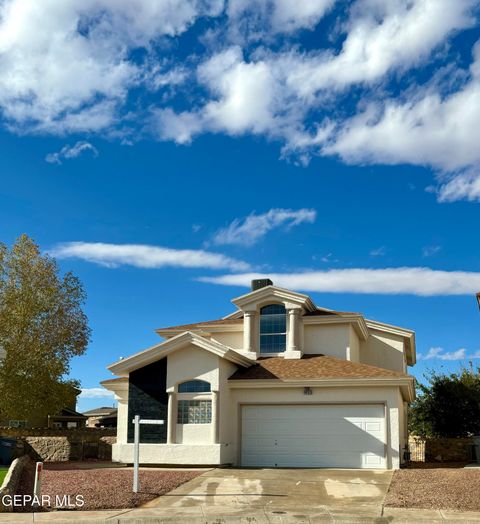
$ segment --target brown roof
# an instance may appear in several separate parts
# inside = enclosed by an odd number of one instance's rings
[[[359,313],[341,311],[337,311],[320,309],[316,309],[316,310],[308,312],[306,312],[304,316],[317,316],[336,315],[355,315]]]
[[[300,359],[286,359],[282,357],[260,358],[255,365],[245,369],[239,369],[231,376],[229,380],[271,379],[286,380],[318,379],[331,378],[406,378],[406,374],[360,363],[339,359],[334,356],[318,355],[305,355]]]
[[[206,327],[214,325],[223,325],[238,324],[243,323],[243,318],[238,319],[220,319],[194,323],[167,327],[163,328],[159,328],[155,331],[165,331],[169,330],[176,331],[187,331],[193,329],[197,329],[205,326]]]

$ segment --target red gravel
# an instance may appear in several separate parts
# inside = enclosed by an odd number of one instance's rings
[[[73,504],[77,495],[83,495],[84,507],[77,507],[78,510],[117,509],[130,508],[140,506],[151,500],[168,492],[201,474],[201,471],[140,469],[140,492],[136,494],[132,493],[133,472],[132,468],[92,469],[73,469],[78,466],[66,463],[61,465],[55,464],[46,464],[42,482],[42,496],[49,496],[53,506],[57,495],[61,497],[70,495],[70,500]],[[25,478],[25,493],[31,493],[31,483],[30,479]]]
[[[395,471],[385,502],[385,506],[408,508],[441,509],[472,511],[480,511],[480,469],[460,469],[442,467],[434,469],[404,469]]]

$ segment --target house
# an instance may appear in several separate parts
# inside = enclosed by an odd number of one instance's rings
[[[86,427],[94,428],[97,427],[106,427],[113,428],[117,427],[117,408],[111,407],[100,407],[84,412],[83,415],[87,418],[86,423]]]
[[[309,296],[275,286],[267,279],[252,282],[252,291],[232,300],[237,310],[221,319],[163,328],[156,331],[165,340],[145,350],[114,363],[108,368],[116,377],[101,384],[114,393],[118,401],[117,443],[113,447],[113,460],[128,463],[133,461],[134,415],[147,419],[163,419],[164,425],[141,425],[140,462],[175,465],[230,465],[256,467],[400,468],[407,445],[407,406],[415,397],[414,380],[406,370],[416,362],[414,331],[364,318],[362,314],[329,310],[315,305]]]
[[[58,413],[55,415],[42,416],[44,415],[33,416],[27,420],[23,419],[12,419],[0,421],[1,426],[20,428],[46,428],[71,429],[84,428],[87,418],[83,414],[76,411],[77,396],[82,392],[79,389],[72,387],[70,398],[67,405]]]

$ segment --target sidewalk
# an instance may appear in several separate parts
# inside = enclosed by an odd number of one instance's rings
[[[345,508],[345,513],[337,508],[331,511],[326,506],[322,511],[317,508],[311,511],[277,511],[273,508],[269,511],[256,507],[234,511],[221,512],[221,508],[213,507],[209,510],[198,506],[171,509],[156,508],[142,508],[129,510],[49,512],[30,514],[9,513],[0,514],[0,523],[17,524],[50,522],[54,524],[148,524],[161,523],[216,524],[283,524],[291,523],[302,524],[332,523],[355,524],[372,523],[376,524],[403,523],[455,523],[459,524],[480,523],[480,512],[463,512],[459,511],[386,508],[382,517],[381,506],[372,512],[372,507],[359,506],[358,511],[351,507]]]

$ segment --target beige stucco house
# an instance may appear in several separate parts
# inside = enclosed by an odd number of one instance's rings
[[[415,364],[415,337],[413,331],[364,318],[362,314],[336,311],[316,306],[308,296],[274,286],[269,280],[252,281],[252,291],[232,300],[237,310],[222,319],[164,328],[156,330],[165,341],[110,365],[109,370],[118,377],[102,382],[103,386],[114,392],[118,401],[118,437],[113,449],[113,460],[130,463],[133,459],[133,416],[164,420],[164,425],[143,425],[141,431],[140,462],[145,463],[202,465],[228,464],[253,467],[293,467],[398,468],[402,462],[407,440],[406,407],[414,398],[414,381],[407,368]]]

